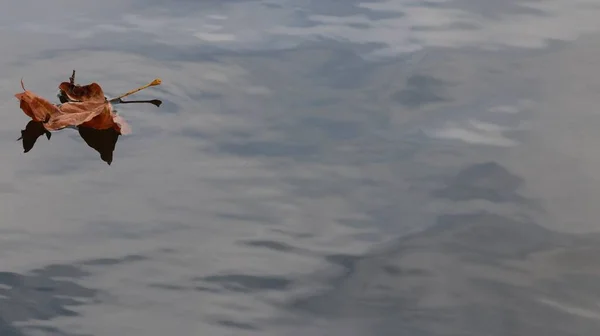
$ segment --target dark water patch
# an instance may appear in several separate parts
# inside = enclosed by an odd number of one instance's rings
[[[311,144],[293,143],[262,141],[249,141],[244,143],[232,143],[225,142],[218,144],[218,150],[222,152],[229,153],[244,157],[255,157],[259,156],[272,157],[284,157],[305,158],[313,156],[320,151],[319,146]]]
[[[302,313],[336,320],[365,318],[373,334],[392,335],[390,327],[395,326],[404,330],[418,330],[420,335],[468,335],[499,333],[509,335],[550,335],[591,334],[600,327],[600,321],[592,316],[597,309],[596,299],[600,293],[600,262],[598,258],[600,239],[596,236],[592,237],[560,233],[543,228],[533,221],[522,220],[486,213],[440,216],[436,224],[427,230],[403,237],[381,249],[362,256],[337,256],[332,259],[344,269],[329,276],[324,284],[326,289],[290,301],[289,308]]]
[[[225,327],[234,329],[250,331],[256,331],[260,330],[258,327],[252,324],[243,322],[239,322],[227,319],[217,319],[214,323]]]
[[[291,185],[294,194],[298,197],[313,198],[318,198],[330,196],[335,196],[352,193],[357,188],[364,186],[362,183],[362,179],[356,179],[337,177],[333,177],[325,179],[305,178],[288,178],[287,183]]]
[[[337,44],[338,48],[330,49],[330,54],[327,60],[321,64],[313,68],[313,72],[310,73],[311,80],[333,88],[342,89],[357,89],[364,88],[364,82],[372,73],[372,65],[368,65],[355,51],[350,48]]]
[[[542,10],[527,5],[528,1],[532,3],[536,1],[511,0],[499,2],[491,1],[463,0],[458,0],[447,3],[437,2],[427,2],[422,5],[429,7],[433,7],[464,10],[467,13],[474,15],[480,16],[486,19],[501,20],[506,17],[512,15],[543,17],[549,16],[549,13]]]
[[[343,121],[320,117],[303,117],[297,122],[302,126],[300,128],[305,132],[318,131],[323,134],[326,134],[329,139],[336,140],[349,140],[358,137],[363,131],[364,126],[356,122]]]
[[[23,336],[28,335],[16,327],[15,327],[9,322],[0,316],[0,335],[7,336]],[[61,333],[57,333],[58,336]]]
[[[353,267],[356,261],[360,259],[360,256],[344,254],[333,254],[325,256],[325,260],[336,265],[340,266],[345,269],[352,271],[354,267]]]
[[[190,16],[190,11],[195,10],[215,10],[228,5],[246,2],[252,2],[255,0],[203,0],[199,1],[195,0],[175,0],[171,2],[172,6],[165,7],[164,2],[156,0],[138,0],[134,2],[133,8],[141,10],[150,7],[154,7],[168,11],[170,16],[179,17],[177,16],[186,17]]]
[[[50,278],[54,277],[67,278],[81,278],[89,275],[89,272],[83,270],[75,265],[52,264],[42,268],[31,271],[31,273],[36,275],[42,278]]]
[[[353,16],[364,16],[368,19],[374,21],[374,25],[379,20],[398,18],[404,17],[402,16],[406,15],[399,11],[389,11],[366,8],[359,6],[370,3],[377,3],[378,1],[369,0],[365,1],[352,0],[344,1],[329,1],[309,0],[304,1],[305,7],[305,14],[333,16],[336,17],[341,18]]]
[[[141,226],[134,223],[125,223],[117,221],[95,220],[88,220],[87,223],[89,225],[91,234],[98,236],[121,239],[139,239],[143,237],[149,237],[159,235],[163,233],[184,230],[190,228],[187,224],[179,222],[167,221],[161,221],[160,225],[151,225]],[[173,209],[169,206],[160,205],[154,205],[163,212],[177,212],[181,213],[190,209],[186,208],[188,207],[181,208],[177,206]],[[148,203],[152,203],[151,199]]]
[[[231,291],[248,293],[252,292],[268,290],[273,290],[278,291],[287,289],[291,285],[292,281],[286,278],[277,276],[262,276],[238,274],[227,274],[225,275],[214,275],[195,279],[195,281],[205,282],[205,283],[218,285],[220,288]]]
[[[273,224],[277,222],[275,218],[262,215],[250,214],[252,213],[240,215],[239,214],[221,213],[216,213],[215,216],[221,219],[237,221],[249,222],[253,222],[265,224]]]
[[[351,228],[365,228],[372,224],[369,220],[367,220],[347,219],[340,219],[336,221],[341,225]]]
[[[4,272],[0,273],[0,283],[8,288],[0,287],[0,317],[9,324],[27,321],[32,319],[41,320],[49,320],[59,317],[71,317],[80,315],[70,308],[94,301],[100,291],[77,284],[74,280],[90,274],[75,266],[67,265],[52,265],[41,269],[34,270],[27,274]],[[61,280],[54,279],[61,278]]]
[[[568,305],[589,307],[592,311],[596,309],[596,300],[600,295],[600,273],[580,272],[571,272],[564,274],[557,274],[554,278],[550,278],[540,281],[536,289],[538,293],[543,295],[556,301],[564,302],[568,302]],[[596,266],[600,266],[600,262],[598,262]]]
[[[86,266],[112,266],[145,260],[148,258],[140,255],[129,255],[119,258],[105,258],[85,260],[72,264],[53,264],[29,271],[23,274],[5,271],[0,273],[0,335],[57,335],[68,336],[73,334],[52,327],[40,326],[29,326],[25,323],[30,320],[37,320],[48,321],[60,317],[77,317],[81,315],[74,309],[82,305],[98,303],[102,292],[96,289],[83,286],[76,281],[93,276]],[[19,323],[18,328],[14,323]]]
[[[148,260],[148,258],[144,256],[138,255],[130,255],[120,258],[105,258],[95,259],[87,261],[82,262],[81,265],[92,266],[111,266],[128,263],[141,261]]]
[[[356,271],[355,267],[357,262],[361,259],[361,256],[352,255],[344,254],[333,254],[323,257],[326,261],[339,267],[341,271],[337,278],[340,279],[350,276]],[[332,281],[337,281],[336,279]]]
[[[576,335],[593,334],[592,330],[597,330],[599,323],[597,318],[592,318],[568,309],[563,310],[545,302],[549,295],[554,296],[542,283],[538,283],[534,286],[518,286],[491,279],[472,279],[470,282],[475,292],[493,293],[493,298],[487,297],[482,297],[460,307],[458,313],[463,316],[470,316],[477,320],[472,323],[460,323],[454,327],[475,333],[480,333],[494,329],[500,331],[504,334],[521,335]],[[572,298],[554,299],[550,302],[559,302],[564,308],[575,304],[575,307],[581,307],[581,301],[577,305]],[[573,291],[583,295],[583,291],[577,289]],[[596,306],[595,301],[590,307]]]
[[[455,215],[445,215],[439,216],[435,230],[439,246],[448,252],[464,254],[485,255],[488,259],[492,257],[509,258],[524,258],[529,254],[537,251],[565,246],[569,241],[568,237],[536,225],[532,222],[524,222],[498,215],[483,212],[475,214]]]
[[[311,233],[303,233],[293,232],[283,229],[272,228],[272,232],[274,232],[279,233],[293,238],[300,239],[306,239],[315,237],[315,235]]]
[[[458,22],[456,23],[451,23],[447,25],[439,26],[428,26],[412,27],[411,30],[417,32],[430,32],[450,30],[461,30],[474,31],[480,29],[480,27],[472,23]]]
[[[67,332],[55,327],[47,326],[29,326],[22,328],[24,335],[31,336],[47,335],[50,336],[93,336],[90,334],[76,334]],[[4,336],[4,334],[0,327],[0,335]]]
[[[287,244],[270,240],[247,240],[238,242],[240,244],[252,247],[257,247],[264,248],[275,251],[280,252],[296,252],[299,250],[294,247]]]
[[[156,284],[149,284],[148,287],[153,288],[162,289],[160,290],[179,291],[185,291],[190,290],[190,288],[185,286],[170,284],[158,283],[154,283]]]
[[[316,99],[307,102],[308,105],[314,107],[323,107],[332,106],[341,102],[341,99],[337,98],[318,98],[320,99]]]
[[[393,100],[400,103],[405,106],[411,108],[417,108],[427,104],[446,102],[451,100],[444,96],[443,92],[446,86],[451,84],[427,75],[413,75],[407,79],[406,87],[392,95]]]
[[[430,272],[427,272],[421,269],[415,268],[404,268],[394,265],[387,265],[382,267],[383,272],[391,276],[395,276],[399,277],[406,276],[427,276],[431,275]]]
[[[51,327],[27,326],[26,322],[30,320],[39,320],[48,321],[60,317],[76,317],[81,315],[74,309],[78,306],[99,302],[101,291],[81,285],[75,281],[93,276],[86,266],[110,266],[146,260],[146,257],[138,255],[128,255],[120,258],[103,258],[86,260],[72,264],[53,264],[32,270],[24,274],[4,271],[0,273],[0,335],[27,335],[32,334],[65,335],[73,335]],[[13,325],[18,322],[23,326],[17,327]]]
[[[194,290],[200,292],[217,293],[222,293],[223,291],[222,289],[210,288],[211,287],[201,286],[196,286],[195,285]]]
[[[7,272],[0,272],[0,284],[8,286],[16,286],[20,284],[21,280],[21,275],[15,273]]]
[[[220,50],[219,48],[206,45],[202,47],[193,47],[176,46],[154,40],[154,35],[148,33],[136,32],[132,31],[125,35],[117,33],[113,34],[109,33],[101,33],[106,39],[94,39],[94,43],[88,43],[84,42],[76,47],[59,47],[52,49],[42,50],[35,54],[30,54],[17,60],[12,61],[7,64],[17,67],[22,67],[38,60],[48,60],[66,57],[81,53],[96,53],[115,52],[140,56],[145,59],[149,59],[157,61],[216,61],[217,59],[212,53]],[[111,40],[120,42],[112,44]]]
[[[437,197],[444,198],[456,201],[461,201],[477,199],[482,199],[497,203],[512,202],[518,204],[526,203],[526,199],[518,194],[518,190],[524,183],[521,178],[513,174],[504,167],[495,162],[484,162],[465,167],[449,180],[446,186],[434,192],[433,195]]]
[[[204,100],[216,100],[224,98],[224,94],[220,92],[204,91],[193,94],[189,94],[189,96],[192,100],[200,102]]]

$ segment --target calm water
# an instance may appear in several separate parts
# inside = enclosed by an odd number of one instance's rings
[[[1,336],[44,335],[274,335],[415,335],[600,335],[600,185],[600,111],[600,7],[596,0],[493,1],[325,0],[71,1],[3,0],[0,15],[1,168],[0,173],[0,328]],[[22,77],[26,88],[56,102],[56,87],[76,69],[79,83],[98,82],[111,97],[159,77],[164,85],[135,94],[137,99],[163,99],[163,106],[127,105],[118,109],[131,125],[134,134],[120,138],[110,167],[71,129],[54,134],[50,142],[42,137],[27,155],[16,140],[27,121],[15,98]]]

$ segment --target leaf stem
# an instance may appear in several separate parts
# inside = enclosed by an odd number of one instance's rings
[[[142,90],[149,87],[153,86],[160,85],[162,81],[161,80],[160,78],[156,78],[151,82],[136,89],[130,91],[126,93],[115,98],[111,99],[111,103],[113,101],[117,101],[122,98],[126,97]]]

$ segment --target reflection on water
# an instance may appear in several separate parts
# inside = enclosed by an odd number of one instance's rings
[[[0,334],[5,335],[455,335],[597,335],[600,331],[600,236],[597,228],[600,165],[597,109],[600,9],[594,1],[406,1],[402,0],[336,1],[258,0],[162,2],[143,0],[62,3],[27,0],[7,3],[0,15],[0,40],[2,44],[0,89],[10,98],[22,77],[40,97],[53,97],[56,85],[75,67],[82,83],[99,82],[112,98],[157,75],[164,81],[152,91],[135,93],[140,103],[119,100],[117,108],[134,130],[130,135],[87,127],[62,130],[50,138],[38,122],[29,122],[21,134],[25,153],[15,149],[15,130],[27,122],[13,98],[0,105],[4,118],[0,132],[3,167],[0,177]]]
[[[47,321],[62,316],[76,317],[80,315],[71,308],[87,303],[91,303],[99,291],[78,285],[74,280],[90,275],[77,265],[49,265],[40,269],[36,269],[24,274],[5,272],[0,273],[0,332],[4,335],[28,335],[35,330],[49,334],[62,335],[71,335],[49,326],[34,326],[23,332],[13,326],[15,323],[35,320],[40,321]]]
[[[25,153],[29,152],[33,147],[40,136],[45,135],[49,141],[51,137],[51,133],[44,128],[43,123],[44,122],[31,120],[27,124],[24,130],[21,130],[21,136],[16,140],[22,140],[23,149]]]
[[[101,159],[110,165],[113,159],[113,153],[120,134],[116,130],[112,128],[100,130],[89,127],[83,127],[81,126],[77,128],[79,134],[86,144],[95,150],[100,154]],[[21,131],[21,137],[17,140],[22,140],[23,147],[25,153],[29,152],[34,146],[37,140],[40,136],[45,135],[50,140],[52,134],[43,127],[43,122],[31,120],[27,124],[25,129]]]
[[[113,159],[113,153],[115,149],[116,144],[120,135],[117,131],[112,128],[107,129],[103,130],[98,130],[93,128],[85,127],[78,127],[78,132],[81,137],[90,147],[94,149],[99,153],[102,160],[106,162],[110,165]]]
[[[364,328],[360,334],[370,331],[378,335],[397,335],[399,328],[418,335],[442,335],[495,333],[503,335],[521,335],[542,334],[546,335],[593,334],[599,327],[597,300],[600,290],[600,262],[596,256],[600,251],[599,238],[561,234],[546,230],[534,223],[482,212],[473,214],[440,216],[436,225],[426,231],[400,239],[384,249],[365,256],[349,259],[342,272],[328,280],[329,289],[310,297],[294,300],[292,307],[311,314],[319,319],[339,321],[360,320]]]
[[[101,159],[110,165],[112,163],[115,146],[120,135],[117,131],[112,128],[103,130],[100,130],[88,127],[78,127],[79,134],[86,144],[97,151],[100,155]],[[39,137],[45,134],[49,141],[51,137],[51,133],[45,129],[42,122],[31,120],[26,126],[25,130],[21,131],[22,136],[17,140],[22,140],[24,151],[26,153],[30,151]]]
[[[463,201],[473,199],[481,199],[493,202],[503,203],[504,202],[513,202],[517,204],[524,204],[526,200],[517,193],[518,189],[523,183],[523,179],[510,173],[507,169],[495,162],[487,162],[469,166],[460,171],[447,185],[435,193],[439,197],[445,198],[456,201]]]

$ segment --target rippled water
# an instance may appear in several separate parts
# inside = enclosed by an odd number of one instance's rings
[[[449,335],[598,335],[600,328],[600,238],[597,232],[600,215],[600,171],[598,95],[600,91],[600,7],[595,0],[480,1],[336,0],[66,1],[3,1],[0,22],[1,155],[0,194],[0,335]],[[131,125],[134,134],[120,138],[110,167],[72,129],[56,133],[49,142],[43,136],[27,154],[16,140],[27,121],[14,98],[23,77],[26,88],[55,101],[57,86],[75,70],[80,83],[98,82],[112,97],[160,76],[164,84],[136,94],[137,99],[163,99],[163,106],[124,105],[118,109]]]

